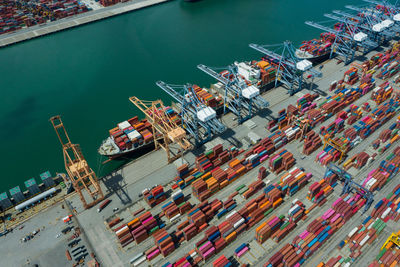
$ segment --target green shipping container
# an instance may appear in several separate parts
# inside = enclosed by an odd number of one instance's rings
[[[273,210],[273,208],[271,208],[264,213],[264,217],[271,213]]]
[[[159,228],[159,226],[157,226],[155,227],[150,230],[150,234],[151,234],[158,230]]]
[[[384,250],[381,250],[379,254],[377,255],[376,260],[378,260],[383,256],[386,251],[386,248],[382,249]]]
[[[287,222],[283,224],[280,228],[280,230],[282,230],[286,228],[290,223],[288,220]]]
[[[238,191],[244,187],[246,186],[243,184],[241,185],[234,190]]]

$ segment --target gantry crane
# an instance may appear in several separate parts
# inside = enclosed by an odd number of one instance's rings
[[[322,73],[314,69],[311,62],[305,59],[301,60],[296,55],[296,50],[290,41],[286,41],[282,44],[272,45],[267,45],[249,44],[250,47],[264,54],[273,61],[275,60],[279,62],[276,76],[275,85],[276,87],[278,82],[281,82],[288,87],[290,95],[292,95],[301,90],[304,82],[304,73],[308,73],[315,77],[322,77]]]
[[[288,124],[291,125],[295,125],[298,127],[299,127],[301,134],[301,139],[305,138],[306,134],[311,130],[310,123],[309,119],[301,117],[297,116],[299,115],[292,114],[288,116]]]
[[[185,151],[190,150],[192,146],[186,137],[186,133],[184,129],[177,124],[166,112],[166,108],[161,100],[151,101],[145,101],[133,96],[128,99],[140,110],[144,113],[148,121],[152,124],[155,147],[157,149],[160,147],[166,151],[167,155],[168,162],[170,163],[177,159],[181,157]],[[159,139],[163,140],[162,144]],[[163,136],[160,139],[159,135]]]
[[[397,0],[395,4],[393,4],[388,1],[384,0],[380,1],[370,0],[362,0],[365,2],[370,3],[376,5],[380,5],[386,8],[387,13],[382,14],[384,15],[388,18],[392,19],[393,21],[398,22],[400,21],[400,6],[397,5]]]
[[[69,178],[75,190],[76,190],[85,209],[89,208],[101,201],[104,197],[100,184],[93,170],[89,166],[82,153],[80,146],[77,144],[72,144],[62,121],[60,116],[55,116],[49,119],[55,130],[63,149],[63,153],[65,166]],[[88,203],[84,195],[85,190],[89,194],[92,199],[92,201]]]
[[[213,134],[220,134],[227,128],[217,119],[215,110],[207,105],[199,99],[192,85],[188,84],[184,85],[176,85],[168,84],[162,81],[159,81],[155,83],[178,102],[178,107],[180,110],[179,114],[182,120],[182,124],[186,131],[195,139],[196,145],[202,144],[211,140]]]
[[[339,17],[332,14],[324,14],[324,16],[331,19],[342,23],[341,27],[345,30],[344,31],[351,35],[352,39],[356,41],[362,42],[366,45],[361,46],[363,54],[366,54],[377,47],[378,47],[378,43],[372,40],[376,40],[376,34],[372,30],[372,29],[367,26],[357,22],[352,18],[344,15],[348,13],[345,13],[339,10],[338,10],[331,11],[338,15],[342,15],[342,17]]]
[[[348,21],[352,21],[352,24],[363,30],[368,32],[372,40],[376,42],[384,42],[391,39],[395,38],[395,33],[388,29],[388,21],[383,23],[384,20],[380,19],[376,14],[372,14],[368,11],[361,12],[364,10],[352,6],[348,6],[360,10],[358,15],[354,14],[350,14],[346,12],[339,10],[333,10],[332,12],[343,17],[348,19]]]
[[[400,231],[396,232],[398,233],[392,233],[387,239],[381,248],[382,251],[390,241],[391,242],[397,246],[398,247],[400,247]]]
[[[327,32],[333,33],[335,35],[335,39],[332,45],[331,53],[329,58],[333,58],[335,54],[341,57],[343,61],[346,65],[354,60],[355,53],[358,47],[362,47],[366,50],[371,50],[378,46],[377,44],[369,40],[367,35],[360,33],[352,35],[352,31],[349,33],[347,32],[346,25],[342,24],[338,30],[334,29],[333,26],[336,22],[331,20],[330,21],[316,22],[310,21],[306,21],[305,24],[321,30]],[[326,22],[330,26],[325,26]]]
[[[335,140],[330,137],[324,136],[324,144],[323,149],[324,149],[329,145],[335,149],[340,152],[340,157],[338,161],[340,164],[344,159],[344,158],[347,153],[347,148],[343,146],[342,146],[334,141]]]
[[[197,67],[204,72],[216,79],[224,85],[224,113],[226,113],[228,109],[237,116],[238,123],[240,124],[254,115],[254,108],[263,109],[269,106],[269,103],[261,96],[258,88],[253,85],[248,85],[243,78],[242,79],[238,73],[238,66],[232,65],[221,68],[214,68],[201,64],[200,63]]]
[[[339,167],[332,163],[329,163],[326,170],[324,177],[325,178],[329,175],[329,171],[333,172],[334,173],[338,176],[339,180],[343,182],[343,189],[341,193],[341,195],[348,193],[350,193],[354,190],[362,196],[366,201],[364,209],[364,212],[366,212],[374,201],[373,197],[373,193],[361,185],[355,182],[350,174],[345,171]]]
[[[351,10],[359,12],[359,16],[358,14],[357,18],[361,19],[360,22],[366,24],[386,40],[393,39],[396,35],[396,33],[392,31],[391,27],[395,24],[392,20],[383,18],[382,17],[375,8],[371,9],[362,8],[351,5],[346,5],[345,7]]]

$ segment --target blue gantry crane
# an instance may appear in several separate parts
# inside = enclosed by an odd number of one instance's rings
[[[261,110],[268,107],[269,103],[261,96],[258,88],[254,85],[248,85],[244,79],[239,75],[237,66],[231,65],[227,67],[217,68],[211,67],[201,64],[200,63],[197,67],[204,72],[208,74],[223,84],[224,88],[223,94],[224,104],[224,113],[226,113],[228,109],[237,116],[238,123],[240,124],[254,115],[255,109]]]
[[[386,22],[387,25],[391,24],[394,31],[399,32],[400,28],[399,21],[400,23],[400,6],[398,5],[398,1],[396,1],[393,5],[391,2],[384,0],[380,1],[370,0],[362,0],[365,2],[372,4],[376,5],[374,6],[375,10],[377,5],[379,5],[385,8],[385,10],[377,10],[380,15],[386,20],[389,19],[389,20],[393,20],[393,24],[389,21]]]
[[[358,19],[361,24],[367,25],[381,37],[387,40],[393,39],[396,35],[396,32],[392,31],[396,28],[393,28],[394,24],[393,20],[383,18],[381,13],[374,8],[363,8],[351,5],[344,6],[348,9],[359,12],[357,15],[353,15],[353,19],[354,18]]]
[[[311,62],[305,59],[299,59],[296,55],[296,50],[293,45],[290,41],[285,41],[283,44],[267,45],[249,44],[250,47],[266,55],[267,58],[273,61],[279,62],[276,75],[275,86],[280,82],[287,86],[289,91],[290,95],[294,95],[297,92],[301,90],[304,82],[304,73],[308,73],[314,77],[322,77],[322,73],[314,69]]]
[[[353,190],[360,194],[362,197],[366,199],[366,203],[364,208],[364,212],[366,212],[374,201],[373,194],[372,192],[354,181],[351,175],[339,167],[332,163],[330,163],[327,167],[324,177],[324,178],[329,177],[330,173],[334,173],[338,176],[339,180],[343,182],[343,189],[341,193],[341,195],[352,192]]]
[[[346,65],[354,60],[355,53],[360,46],[364,51],[369,51],[373,49],[379,45],[374,42],[369,40],[367,35],[360,32],[355,32],[351,29],[354,27],[348,28],[351,25],[342,23],[338,29],[334,29],[333,27],[336,22],[337,21],[331,20],[327,21],[319,22],[307,21],[306,20],[305,24],[314,27],[323,31],[332,33],[336,36],[332,46],[330,57],[331,59],[336,55],[340,56]],[[329,26],[323,25],[325,24],[329,24]]]
[[[364,46],[360,46],[362,50],[363,54],[365,54],[369,52],[378,46],[378,44],[372,40],[376,37],[369,27],[356,22],[352,19],[346,16],[339,17],[333,14],[324,14],[324,16],[331,19],[339,22],[342,24],[341,26],[344,30],[347,33],[351,36],[354,41],[363,42]],[[332,12],[339,15],[344,13],[342,11],[336,10]]]
[[[388,28],[390,24],[387,24],[388,20],[381,19],[378,15],[378,13],[365,9],[366,10],[356,7],[353,8],[360,10],[358,14],[351,14],[344,11],[338,10],[334,10],[333,13],[340,15],[347,19],[352,21],[353,25],[357,25],[358,27],[363,29],[363,30],[368,32],[372,40],[378,42],[382,42],[390,40],[395,37],[395,33]],[[348,7],[352,7],[354,6],[350,6]]]
[[[208,106],[200,100],[194,90],[192,85],[188,84],[184,85],[176,85],[168,84],[162,81],[159,81],[155,83],[164,91],[176,100],[182,121],[183,128],[194,138],[196,145],[202,144],[210,140],[215,135],[221,134],[227,128],[218,119],[216,115],[216,111],[212,108]]]

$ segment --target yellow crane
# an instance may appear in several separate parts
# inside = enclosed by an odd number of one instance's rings
[[[344,160],[344,156],[345,156],[347,152],[347,148],[344,144],[343,146],[339,144],[333,139],[331,137],[327,137],[325,134],[324,139],[324,144],[323,149],[324,149],[329,145],[331,146],[340,152],[340,157],[338,161],[340,163]]]
[[[104,198],[104,196],[98,180],[95,173],[89,166],[82,153],[80,146],[77,144],[72,144],[60,116],[53,116],[50,120],[62,146],[65,166],[67,172],[70,180],[74,188],[79,195],[81,201],[86,210],[96,204]],[[84,195],[84,190],[88,193],[92,199],[92,201],[88,203]]]
[[[168,116],[165,112],[165,106],[161,100],[151,101],[140,100],[140,99],[134,96],[128,99],[140,110],[144,113],[148,121],[152,124],[155,147],[157,149],[160,147],[166,151],[169,164],[183,155],[183,152],[189,150],[193,148],[192,144],[187,139],[185,130],[181,127]],[[174,143],[178,145],[177,153],[173,153],[171,147],[171,146]],[[160,138],[157,134],[158,132],[162,137],[163,142],[160,142]]]
[[[389,242],[391,242],[395,244],[396,246],[400,247],[400,231],[396,232],[398,233],[392,233],[387,239],[381,248],[382,251],[385,247],[386,247]]]

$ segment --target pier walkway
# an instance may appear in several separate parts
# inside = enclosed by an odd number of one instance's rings
[[[13,33],[1,35],[0,38],[0,48],[20,42],[67,29],[96,21],[146,7],[166,2],[171,0],[134,0],[124,3],[120,3],[112,6],[94,10],[74,16],[65,18],[46,24],[38,25],[23,29]]]

